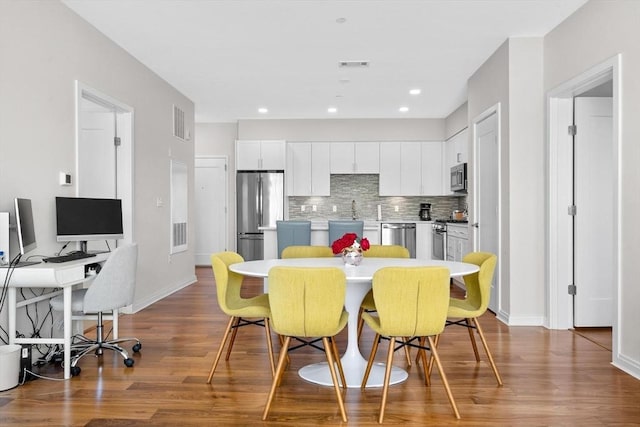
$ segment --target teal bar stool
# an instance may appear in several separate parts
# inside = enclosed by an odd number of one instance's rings
[[[334,241],[342,237],[346,233],[355,233],[360,239],[363,237],[364,221],[356,220],[328,220],[328,245],[331,246]]]
[[[289,246],[309,246],[311,243],[311,221],[276,221],[278,255],[280,259],[283,249]]]

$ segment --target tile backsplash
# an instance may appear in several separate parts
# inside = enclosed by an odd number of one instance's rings
[[[352,201],[355,201],[357,219],[368,220],[377,220],[377,206],[381,205],[382,221],[395,220],[412,220],[419,221],[420,203],[432,203],[432,218],[448,218],[453,210],[465,208],[466,196],[404,197],[400,196],[394,197],[379,196],[379,174],[359,174],[347,175],[337,174],[330,177],[330,197],[289,197],[289,219],[302,219],[311,220],[352,218]],[[336,212],[333,212],[333,206],[336,206]],[[305,212],[300,208],[305,205]],[[316,211],[311,210],[315,204]],[[398,211],[394,210],[397,205]]]

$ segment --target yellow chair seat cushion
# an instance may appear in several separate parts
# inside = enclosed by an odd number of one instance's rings
[[[485,310],[479,309],[469,302],[470,301],[454,298],[450,298],[449,307],[447,317],[456,318],[473,318],[481,316]]]
[[[376,309],[375,303],[372,290],[370,290],[365,296],[361,304],[361,307],[365,310],[371,311],[375,311]]]
[[[268,296],[267,294],[263,294],[250,298],[243,298],[232,302],[228,302],[226,309],[224,310],[227,315],[231,316],[253,318],[268,318],[271,314]]]

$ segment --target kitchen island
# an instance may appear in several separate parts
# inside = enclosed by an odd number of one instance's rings
[[[431,221],[419,221],[394,220],[386,221],[364,220],[364,236],[369,240],[371,244],[380,244],[380,224],[383,222],[387,223],[392,222],[404,223],[409,222],[415,222],[417,226],[416,245],[416,258],[427,259],[431,259]],[[328,241],[328,220],[311,220],[311,245],[329,246],[331,242]],[[264,259],[277,259],[277,233],[275,227],[260,227],[264,234]]]

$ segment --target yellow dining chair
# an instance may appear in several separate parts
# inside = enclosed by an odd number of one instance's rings
[[[325,246],[289,246],[284,248],[281,255],[281,259],[290,258],[303,258],[326,257],[333,257],[334,255],[331,247]]]
[[[243,276],[229,270],[229,265],[245,261],[241,256],[234,252],[213,253],[210,257],[216,285],[218,303],[223,312],[230,317],[217,353],[211,368],[207,382],[210,384],[225,345],[232,330],[225,359],[229,359],[239,326],[256,325],[264,326],[267,340],[267,349],[271,366],[272,376],[275,371],[269,320],[271,314],[268,294],[263,294],[250,298],[242,298],[240,293],[243,280]],[[248,320],[256,317],[260,320]]]
[[[347,418],[341,391],[335,369],[337,365],[342,384],[346,389],[346,383],[334,337],[347,325],[348,313],[343,309],[346,292],[346,277],[343,271],[338,268],[328,267],[321,268],[301,267],[273,267],[269,272],[269,298],[271,306],[272,329],[284,338],[276,370],[263,414],[262,421],[267,419],[276,389],[281,380],[288,355],[290,341],[292,337],[321,337],[343,422],[347,422]]]
[[[504,385],[486,340],[478,319],[486,312],[490,298],[492,280],[497,262],[497,256],[491,253],[483,252],[473,252],[464,256],[463,262],[478,265],[480,268],[478,272],[463,277],[466,289],[466,299],[451,298],[447,315],[449,319],[459,319],[457,320],[447,320],[446,326],[457,325],[467,327],[477,363],[480,359],[473,330],[477,331],[499,386]],[[441,338],[436,337],[436,346]]]
[[[449,302],[450,290],[449,286],[450,274],[448,269],[443,267],[387,267],[379,270],[374,274],[372,288],[377,310],[377,315],[366,312],[362,314],[364,320],[376,333],[375,339],[361,385],[362,389],[365,388],[381,337],[389,337],[389,343],[378,423],[383,423],[393,359],[394,348],[397,337],[412,337],[412,341],[419,338],[419,345],[411,344],[420,348],[426,384],[430,385],[425,350],[429,348],[439,370],[449,401],[456,417],[461,418],[440,361],[433,338],[443,331],[445,324]],[[409,341],[398,343],[403,346],[409,345]],[[425,347],[425,338],[429,343],[429,347]]]
[[[390,258],[410,258],[410,253],[408,249],[399,245],[371,245],[369,250],[363,252],[365,257]],[[361,317],[363,312],[375,312],[376,309],[372,291],[369,291],[365,296],[361,305],[358,317],[358,339],[360,338],[364,322],[363,318]],[[409,347],[404,346],[408,365],[411,366],[411,361]]]

